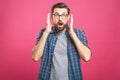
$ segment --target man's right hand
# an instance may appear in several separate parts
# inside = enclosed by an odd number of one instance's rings
[[[42,36],[37,45],[33,48],[32,53],[32,57],[34,61],[38,61],[41,57],[43,55],[44,51],[45,44],[49,33],[50,33],[52,29],[51,30],[52,26],[50,22],[50,13],[48,13],[47,20],[47,25],[45,30]]]
[[[50,13],[48,13],[47,20],[47,25],[45,31],[45,32],[49,34],[51,31],[52,26],[50,20]]]

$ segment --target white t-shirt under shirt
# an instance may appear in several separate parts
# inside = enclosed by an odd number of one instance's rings
[[[67,48],[67,38],[65,34],[65,32],[60,32],[62,33],[58,33],[57,36],[58,37],[55,47],[52,59],[51,72],[50,76],[50,80],[68,80],[68,63]]]

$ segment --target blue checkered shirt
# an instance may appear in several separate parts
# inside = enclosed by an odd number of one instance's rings
[[[54,50],[57,39],[57,37],[55,27],[52,27],[52,30],[48,36],[46,42],[44,49],[44,50],[43,54],[41,58],[42,58],[40,68],[38,79],[39,80],[49,80],[50,78],[51,67],[52,57]],[[65,33],[67,37],[67,47],[68,63],[68,74],[69,80],[83,80],[81,70],[80,58],[78,54],[78,52],[73,41],[70,36],[68,32],[68,28],[70,27],[66,27],[66,33]],[[82,29],[78,29],[74,28],[74,30],[77,36],[84,45],[88,47],[88,44],[85,33],[84,32]],[[45,28],[41,30],[37,39],[37,44],[40,39],[45,29]]]

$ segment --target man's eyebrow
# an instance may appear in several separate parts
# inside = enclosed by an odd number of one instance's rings
[[[53,13],[56,14],[60,14],[57,12]],[[66,12],[64,12],[61,14],[66,14]]]

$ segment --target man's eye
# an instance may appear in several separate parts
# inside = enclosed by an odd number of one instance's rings
[[[69,16],[67,14],[63,14],[62,16]]]
[[[55,14],[55,16],[60,16],[57,14]]]

